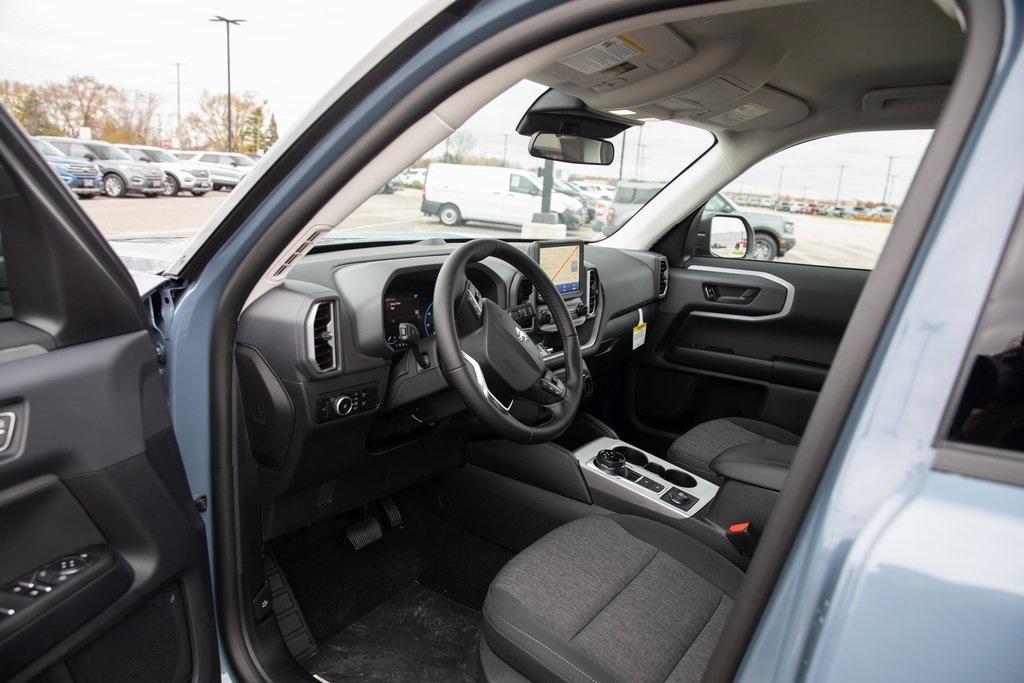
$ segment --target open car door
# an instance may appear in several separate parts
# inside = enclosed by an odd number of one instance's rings
[[[211,680],[219,675],[204,524],[188,485],[171,422],[159,364],[141,301],[131,276],[5,110],[0,107],[0,540],[0,680],[97,681],[166,681]]]

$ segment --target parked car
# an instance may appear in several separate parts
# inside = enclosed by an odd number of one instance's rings
[[[426,176],[426,168],[410,168],[397,176],[396,180],[401,184],[423,183]]]
[[[62,152],[71,156],[83,158],[96,163],[102,175],[102,190],[108,196],[118,198],[131,194],[141,194],[145,196],[156,196],[162,193],[164,185],[164,173],[160,169],[147,164],[140,163],[121,150],[110,143],[98,140],[84,140],[62,137],[40,136],[40,139],[50,143]]]
[[[395,179],[390,179],[378,190],[378,194],[392,194],[397,191],[400,187],[399,181]]]
[[[439,163],[429,165],[424,186],[421,210],[426,215],[436,215],[444,226],[454,226],[473,220],[518,225],[531,222],[535,214],[541,211],[542,188],[540,179],[528,172],[512,168]],[[581,201],[555,190],[551,197],[551,211],[560,215],[563,222],[570,228],[582,224],[584,208]]]
[[[587,194],[570,182],[558,178],[554,178],[554,190],[560,193],[573,198],[580,202],[583,207],[584,215],[582,221],[587,224],[591,223],[594,220],[597,201],[593,196]]]
[[[185,151],[177,150],[172,153],[181,160],[188,162],[195,167],[204,169],[209,172],[213,190],[232,189],[249,173],[255,164],[252,159],[243,154],[211,151]]]
[[[91,198],[101,192],[102,182],[102,176],[97,166],[86,159],[68,156],[46,141],[36,138],[32,138],[32,144],[48,163],[57,175],[72,192],[83,198]]]
[[[877,206],[867,212],[867,217],[887,221],[892,221],[896,214],[896,209],[889,206]]]
[[[705,207],[700,220],[705,227],[709,227],[712,216],[719,214],[737,214],[743,216],[749,222],[754,234],[754,242],[751,249],[751,258],[758,260],[770,261],[783,256],[796,245],[794,223],[784,217],[771,214],[743,211],[739,210],[731,200],[722,193],[718,193],[711,198]]]
[[[120,145],[119,147],[137,161],[156,164],[164,173],[164,196],[175,196],[182,191],[188,191],[194,196],[203,196],[212,189],[212,181],[208,170],[196,166],[182,161],[167,151],[158,147],[141,145]]]

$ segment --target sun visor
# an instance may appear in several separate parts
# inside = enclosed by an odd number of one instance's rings
[[[595,93],[608,93],[685,62],[694,54],[694,48],[670,28],[663,24],[613,36],[565,57],[545,68],[548,83],[568,82]]]
[[[689,111],[673,110],[673,118],[711,130],[729,130],[739,132],[750,130],[776,130],[800,121],[807,117],[810,111],[806,103],[796,97],[767,86],[766,85],[723,104],[707,107],[701,104],[699,109]],[[665,107],[665,101],[658,103]]]

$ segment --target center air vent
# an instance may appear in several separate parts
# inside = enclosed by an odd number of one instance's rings
[[[533,292],[533,287],[532,283],[529,279],[522,277],[519,283],[516,296],[516,304],[522,304],[528,301]]]
[[[663,298],[667,294],[669,283],[669,269],[667,259],[664,257],[659,257],[658,261],[659,271],[658,277],[659,287],[659,298]]]
[[[338,364],[335,319],[335,302],[330,300],[316,302],[310,311],[307,321],[307,348],[309,359],[313,366],[321,372],[326,372],[336,369]]]
[[[600,293],[600,285],[598,275],[596,269],[591,268],[587,270],[587,312],[588,318],[596,314]]]

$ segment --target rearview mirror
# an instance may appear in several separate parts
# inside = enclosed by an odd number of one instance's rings
[[[711,255],[722,258],[746,258],[749,254],[753,241],[752,229],[746,219],[739,215],[721,214],[712,217],[709,234],[709,250]]]
[[[610,165],[614,158],[614,147],[612,143],[606,140],[585,137],[574,135],[537,132],[532,135],[529,146],[529,153],[535,157],[570,163],[598,165]]]

